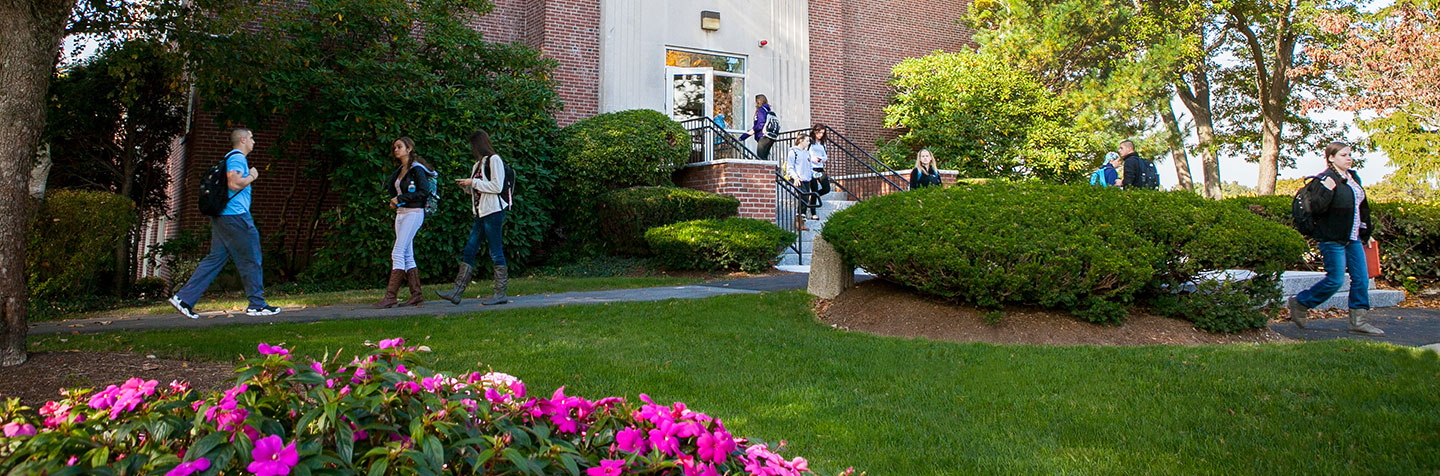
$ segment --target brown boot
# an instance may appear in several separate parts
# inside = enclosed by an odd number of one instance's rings
[[[803,214],[797,214],[795,218],[796,222],[796,231],[808,231],[809,229],[805,223],[805,218]]]
[[[401,305],[420,307],[424,300],[420,280],[418,273],[418,268],[411,268],[405,272],[407,278],[410,295],[410,299]]]
[[[372,308],[389,308],[394,307],[398,304],[396,298],[400,285],[406,274],[403,270],[392,269],[390,273],[385,295],[382,300],[372,305]]]

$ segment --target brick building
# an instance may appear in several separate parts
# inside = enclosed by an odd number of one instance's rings
[[[889,69],[902,59],[966,46],[971,33],[961,22],[970,2],[961,0],[494,0],[496,7],[475,25],[492,41],[525,43],[559,62],[556,78],[564,108],[557,118],[561,126],[605,112],[642,108],[662,111],[677,119],[723,115],[728,130],[738,133],[747,128],[755,113],[753,96],[765,93],[788,130],[823,122],[871,153],[877,140],[895,135],[882,127],[883,109],[889,98]],[[334,206],[334,196],[303,178],[296,165],[267,157],[262,146],[249,160],[267,178],[256,182],[252,212],[270,247],[283,247],[305,257],[323,239],[324,230],[303,230],[312,207]],[[225,134],[205,111],[194,111],[190,128],[173,155],[172,216],[153,218],[140,250],[182,230],[198,228],[205,220],[193,206],[196,180],[228,150]],[[676,175],[678,184],[733,195],[742,200],[742,215],[773,220],[775,193],[769,172],[772,162],[724,159],[692,164]],[[262,131],[257,139],[262,144],[275,142]]]

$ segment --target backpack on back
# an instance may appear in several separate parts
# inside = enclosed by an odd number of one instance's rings
[[[429,218],[435,215],[438,211],[438,203],[439,201],[438,188],[439,181],[438,172],[430,171],[422,167],[429,179],[429,185],[428,189],[429,195],[424,211],[425,217]]]
[[[778,141],[781,127],[778,117],[772,110],[767,110],[766,121],[763,128],[764,134],[767,138]]]
[[[1108,187],[1112,184],[1106,183],[1104,169],[1103,167],[1095,171],[1090,175],[1089,182],[1092,186]]]
[[[1317,178],[1313,177],[1297,191],[1292,200],[1291,213],[1294,228],[1303,235],[1312,238],[1315,231],[1314,215],[1310,199],[1318,192],[1316,187],[1324,187]]]
[[[1136,185],[1141,188],[1154,190],[1159,188],[1158,171],[1152,160],[1146,160],[1140,159],[1141,164],[1140,175],[1140,183]]]
[[[231,156],[239,152],[233,151],[220,162],[214,166],[202,177],[198,199],[198,208],[202,214],[212,217],[218,217],[224,212],[228,204],[240,191],[230,191],[228,184],[228,162]]]
[[[515,173],[509,162],[502,159],[502,165],[504,172],[504,177],[502,183],[502,189],[499,194],[503,203],[503,208],[510,208],[513,204],[513,190],[515,182]],[[481,174],[488,174],[489,166],[489,156],[482,165],[481,170]]]

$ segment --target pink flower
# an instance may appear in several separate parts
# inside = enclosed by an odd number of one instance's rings
[[[404,343],[404,338],[393,338],[395,339],[390,339],[380,340],[378,348],[381,349],[386,349],[399,346]]]
[[[258,476],[289,476],[291,468],[298,464],[298,453],[294,443],[281,447],[285,443],[279,436],[271,435],[259,440],[252,452],[253,462],[248,465],[247,470]]]
[[[649,431],[649,444],[655,449],[661,451],[666,454],[673,455],[679,453],[679,441],[675,434],[677,427],[672,421],[667,420],[661,422],[658,428]]]
[[[600,461],[600,466],[587,469],[586,472],[587,476],[619,476],[623,474],[627,463],[623,460],[613,459],[608,459]]]
[[[172,380],[172,382],[168,385],[171,392],[176,394],[183,393],[191,389],[187,382],[181,382],[177,380]]]
[[[322,376],[328,376],[329,374],[325,371],[322,363],[317,361],[312,361],[309,368]]]
[[[205,458],[200,458],[194,461],[182,463],[175,468],[165,474],[165,476],[189,476],[195,473],[208,470],[210,466],[210,461]]]
[[[19,436],[31,436],[36,434],[36,428],[32,425],[27,423],[23,424],[19,422],[9,422],[0,427],[0,432],[3,432],[3,435],[8,438]]]
[[[43,423],[45,427],[54,427],[66,422],[71,415],[70,411],[73,407],[69,402],[60,403],[62,402],[49,401],[39,410],[39,414],[46,417]]]
[[[289,356],[290,351],[278,345],[272,346],[266,343],[260,343],[257,347],[260,354],[265,355],[275,355],[283,357]]]
[[[698,455],[702,461],[712,462],[718,464],[723,464],[729,454],[735,450],[737,446],[730,434],[722,430],[713,433],[707,432],[701,434],[697,440],[698,451]]]
[[[432,377],[423,378],[421,381],[421,385],[429,392],[433,393],[439,390],[444,383],[445,378],[441,375],[438,374]]]
[[[638,454],[646,451],[646,442],[643,430],[632,427],[627,427],[616,434],[616,441],[620,450]]]
[[[395,388],[397,391],[401,391],[409,393],[415,393],[419,392],[421,388],[420,385],[415,382],[411,381],[403,381],[395,384]]]
[[[78,456],[73,456],[73,455],[66,461],[66,466],[74,466],[78,461]]]

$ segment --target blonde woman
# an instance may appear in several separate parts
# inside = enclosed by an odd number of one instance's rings
[[[932,152],[928,149],[921,149],[916,156],[916,161],[910,175],[911,190],[932,186],[942,186],[942,181],[935,164],[935,159]]]

